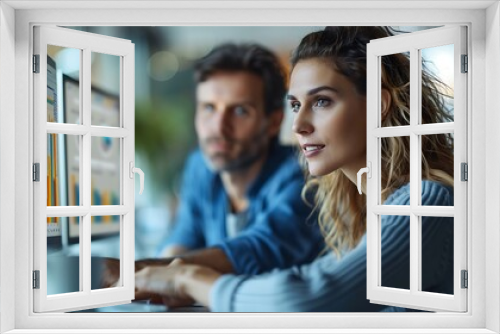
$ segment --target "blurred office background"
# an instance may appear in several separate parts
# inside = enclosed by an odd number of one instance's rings
[[[216,46],[224,42],[247,43],[258,43],[267,47],[278,55],[288,70],[290,53],[307,33],[324,28],[320,27],[271,26],[261,27],[238,26],[234,27],[193,27],[189,26],[167,27],[108,27],[89,26],[91,27],[67,27],[72,29],[130,40],[135,46],[135,129],[136,163],[145,173],[145,190],[142,195],[136,194],[136,259],[155,256],[161,243],[168,235],[177,206],[179,186],[184,162],[187,156],[197,145],[193,122],[195,109],[195,89],[192,66],[195,60],[205,55]],[[92,59],[92,86],[102,93],[111,96],[119,94],[119,62],[118,57],[95,54]],[[51,55],[58,66],[58,70],[69,76],[74,76],[80,60],[72,55],[71,50],[55,49]],[[119,249],[116,245],[116,238],[115,242],[107,241],[95,248],[99,256],[116,256]],[[281,139],[285,142],[293,141],[291,130],[291,115],[288,111],[282,129]],[[394,27],[401,31],[414,31],[432,27]],[[98,201],[105,200],[107,196],[98,196]],[[102,194],[104,190],[97,189],[96,193]],[[445,58],[440,68],[447,64]],[[109,199],[107,204],[113,203],[113,199]]]
[[[258,43],[275,52],[288,70],[291,52],[305,35],[324,27],[269,26],[265,27],[191,27],[187,26],[171,27],[66,27],[72,29],[130,40],[135,46],[135,151],[136,165],[145,172],[145,185],[143,194],[139,195],[136,181],[135,241],[136,259],[156,256],[160,246],[169,234],[177,206],[180,181],[186,156],[198,145],[194,127],[195,99],[195,87],[192,68],[195,61],[204,56],[216,46],[225,42],[244,43]],[[80,54],[78,50],[51,46],[47,51],[53,65],[48,68],[48,122],[79,123],[78,89],[80,74]],[[119,126],[120,67],[119,57],[93,53],[92,58],[92,125]],[[78,142],[76,136],[57,137],[48,135],[49,165],[54,167],[52,174],[54,178],[48,193],[49,205],[79,205],[78,190]],[[119,148],[120,142],[107,137],[92,138],[92,205],[111,205],[119,203]],[[120,258],[119,235],[119,216],[97,217],[92,223],[92,256]],[[78,221],[48,221],[48,245],[53,242],[58,251],[62,245],[57,241],[63,236],[64,256],[68,255],[78,263]],[[453,49],[445,46],[426,50],[422,55],[431,61],[426,64],[432,72],[453,88]],[[53,262],[49,262],[49,274],[55,277],[54,282],[64,281],[65,266],[60,265],[61,251],[52,253]],[[281,135],[281,142],[293,143],[294,139],[291,129],[292,115],[287,109]],[[394,27],[397,31],[407,32],[425,29],[433,27]],[[63,291],[58,290],[53,293],[78,291],[78,276],[72,286]],[[453,114],[453,102],[452,98],[447,102]],[[58,88],[51,91],[50,85]]]
[[[287,68],[290,54],[293,49],[307,33],[320,29],[320,27],[184,27],[67,27],[73,29],[130,40],[135,44],[135,129],[136,163],[145,173],[145,190],[142,195],[136,194],[136,259],[155,256],[161,243],[168,235],[177,206],[179,186],[185,158],[198,145],[194,128],[195,96],[195,88],[192,69],[194,61],[210,52],[216,46],[224,42],[247,43],[258,43],[267,47],[276,53]],[[119,61],[117,57],[94,54],[92,60],[92,87],[104,92],[119,95]],[[55,49],[51,54],[62,73],[76,78],[79,60],[74,54],[74,50]],[[100,256],[117,256],[116,240],[100,241],[100,246],[95,248]],[[291,141],[291,126],[288,119],[283,126],[282,141]],[[75,64],[71,67],[71,58]]]

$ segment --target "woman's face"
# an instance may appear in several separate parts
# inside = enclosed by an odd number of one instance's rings
[[[328,174],[340,168],[345,172],[349,170],[354,173],[366,165],[366,97],[358,93],[353,83],[346,77],[335,70],[331,62],[317,58],[299,61],[292,71],[288,99],[292,110],[295,114],[293,128],[308,163],[309,170],[312,175],[319,176]]]

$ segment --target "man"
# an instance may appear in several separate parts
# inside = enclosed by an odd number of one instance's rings
[[[222,273],[257,274],[276,268],[284,268],[312,261],[324,247],[324,242],[310,209],[301,198],[301,192],[304,182],[303,175],[292,147],[284,147],[277,142],[283,115],[283,104],[286,88],[284,71],[275,55],[261,46],[225,44],[218,47],[195,65],[196,93],[196,113],[195,122],[200,148],[189,157],[184,171],[180,202],[173,231],[162,253],[166,259],[136,261],[136,271],[148,265],[163,265],[170,262],[172,257],[182,257],[184,262],[206,265]]]
[[[196,112],[195,123],[200,149],[190,156],[184,174],[179,209],[173,233],[163,254],[168,257],[180,255],[199,248],[213,247],[202,252],[209,256],[213,265],[225,272],[255,274],[275,268],[282,268],[312,260],[323,246],[314,221],[306,222],[310,212],[300,197],[303,181],[303,176],[291,147],[284,147],[278,144],[278,136],[283,116],[283,98],[286,91],[284,72],[277,58],[269,51],[257,45],[242,45],[226,44],[215,49],[195,65],[196,91]]]

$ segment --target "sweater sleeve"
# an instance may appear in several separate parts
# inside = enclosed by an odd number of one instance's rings
[[[262,275],[251,277],[245,276],[223,275],[213,286],[210,297],[211,310],[215,312],[286,312],[361,311],[377,310],[377,306],[366,301],[366,284],[365,275],[366,269],[365,240],[359,246],[340,261],[337,261],[333,254],[329,253],[311,263],[311,264],[280,271],[275,271]]]
[[[309,264],[284,270],[279,270],[257,276],[246,276],[224,275],[215,282],[210,293],[210,306],[212,311],[220,312],[360,312],[381,311],[387,308],[383,305],[371,304],[366,298],[366,235],[355,248],[348,252],[339,261],[330,253]],[[385,269],[384,274],[389,278],[388,283],[401,285],[408,279],[409,269],[401,265],[409,257],[409,218],[404,216],[383,216],[382,221],[382,256]],[[430,244],[443,245],[443,236],[447,236],[446,224],[436,224],[441,217],[427,217],[423,232]],[[424,197],[427,205],[449,205],[449,192],[443,186],[431,184]],[[431,252],[425,252],[423,260],[429,263],[428,267],[433,271],[439,271],[442,264],[452,261],[449,255],[437,257]],[[409,186],[401,188],[388,199],[385,204],[402,205],[409,203]],[[443,277],[433,272],[432,279],[423,280],[436,286]]]

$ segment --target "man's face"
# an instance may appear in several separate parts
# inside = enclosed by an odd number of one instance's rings
[[[254,163],[263,159],[269,144],[270,138],[278,133],[280,120],[276,126],[276,116],[267,116],[264,109],[264,90],[262,80],[257,76],[249,72],[241,71],[221,71],[213,74],[205,81],[198,84],[196,92],[197,103],[195,124],[200,146],[211,168],[215,171],[238,171],[246,169]]]

